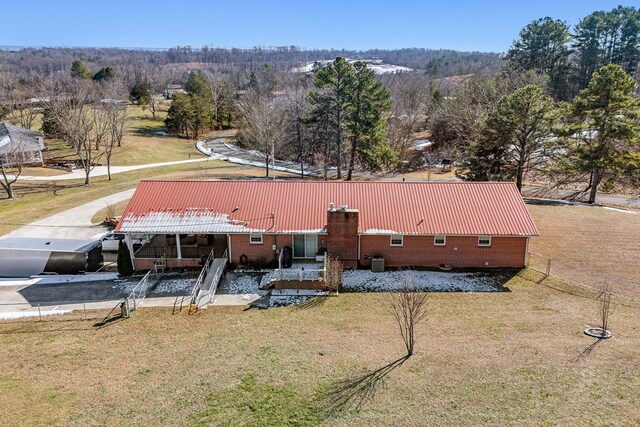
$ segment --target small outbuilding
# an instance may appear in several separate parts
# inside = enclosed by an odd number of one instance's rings
[[[76,274],[98,270],[102,266],[103,258],[100,240],[63,239],[49,238],[9,238],[0,239],[0,277],[27,277],[44,273],[61,274]]]

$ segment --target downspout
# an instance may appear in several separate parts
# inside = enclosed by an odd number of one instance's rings
[[[528,255],[529,254],[528,249],[530,237],[526,237],[525,251],[524,258],[524,267],[527,267]]]
[[[231,244],[231,239],[230,234],[227,234],[228,245],[227,252],[228,257],[228,261],[230,264],[232,259]]]

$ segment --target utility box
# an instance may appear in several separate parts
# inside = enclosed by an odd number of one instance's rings
[[[371,271],[374,272],[384,272],[385,270],[385,264],[384,257],[380,256],[374,256],[372,257],[371,266]]]

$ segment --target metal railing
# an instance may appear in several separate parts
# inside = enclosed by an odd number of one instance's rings
[[[190,305],[194,305],[197,301],[204,281],[210,269],[213,262],[214,256],[214,250],[212,249],[209,254],[198,277],[190,295],[189,296]],[[182,309],[182,302],[180,306]]]
[[[159,258],[163,256],[167,258],[177,258],[177,248],[170,246],[144,246],[135,252],[135,257],[142,259],[152,259]],[[187,246],[181,246],[181,258],[200,258],[208,255],[213,249],[211,246],[201,246],[197,247]]]
[[[128,296],[118,303],[112,312],[118,307],[120,307],[124,304],[123,316],[127,316],[138,308],[143,301],[157,283],[165,270],[166,264],[164,257],[161,257],[155,261],[151,270],[144,275]],[[108,320],[106,317],[104,321]]]
[[[199,296],[195,302],[195,304],[199,306],[203,304],[207,305],[211,303],[217,291],[218,283],[222,276],[224,272],[226,265],[228,261],[228,250],[225,250],[221,259],[224,260],[218,266],[216,270],[212,279],[210,288]]]

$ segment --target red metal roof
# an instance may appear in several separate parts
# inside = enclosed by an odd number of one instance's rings
[[[417,234],[538,236],[538,232],[514,183],[482,182],[399,182],[281,181],[149,181],[140,182],[116,229],[127,232],[186,233],[306,232],[317,232],[326,226],[327,210],[332,202],[337,208],[343,205],[359,210],[359,233],[364,234]]]

